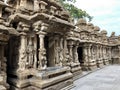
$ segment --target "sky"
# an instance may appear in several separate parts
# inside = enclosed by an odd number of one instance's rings
[[[83,10],[84,10],[92,16],[94,17],[92,21],[92,22],[95,26],[99,26],[101,29],[102,30],[107,30],[108,34],[108,36],[111,35],[111,32],[116,32],[116,35],[120,35],[120,0],[76,0],[76,3],[74,5]]]

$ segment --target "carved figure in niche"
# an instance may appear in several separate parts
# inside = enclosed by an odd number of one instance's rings
[[[60,49],[59,56],[60,62],[60,66],[62,66],[63,62],[63,49]]]
[[[56,46],[58,47],[55,47],[55,55],[56,53],[55,58],[55,64],[59,65],[58,64],[60,63],[59,58],[60,51],[60,47]]]
[[[26,66],[25,62],[26,63],[23,59],[23,61],[19,62],[19,66],[20,64],[19,68],[21,69],[18,69],[18,73],[20,70],[24,70]]]
[[[56,66],[57,64],[57,67],[60,63],[60,56],[61,50],[60,46],[58,42],[58,38],[56,38],[55,43],[54,52],[55,50],[55,56],[54,61]]]
[[[31,37],[30,37],[27,48],[27,53],[28,59],[27,57],[28,61],[27,59],[28,63],[27,61],[28,67],[28,68],[32,68],[34,63],[33,64],[34,51],[34,46],[33,46]]]
[[[21,57],[20,59],[22,59],[18,61],[21,61],[17,64],[19,64],[18,72],[25,69],[26,65],[26,61],[25,61],[27,56],[26,52],[27,51],[23,49],[23,51],[22,49],[20,53]]]
[[[39,70],[43,69],[43,70],[47,68],[46,53],[46,50],[45,49],[41,49],[39,53],[40,53],[39,58],[40,60],[38,62],[38,66]]]

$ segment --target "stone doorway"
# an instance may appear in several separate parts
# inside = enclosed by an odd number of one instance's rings
[[[49,62],[50,63],[48,59],[49,59],[49,37],[47,36],[45,36],[44,43],[45,43],[44,46],[45,44],[46,54],[47,66],[49,66]]]
[[[80,63],[82,69],[84,64],[83,57],[83,47],[78,47],[77,51],[78,55],[78,59]]]
[[[47,36],[45,36],[44,43],[46,51],[46,55],[47,65],[49,67],[53,67],[55,65],[54,61],[54,57],[55,53],[54,52],[54,46],[55,48],[54,43],[53,37],[51,42],[51,37]]]

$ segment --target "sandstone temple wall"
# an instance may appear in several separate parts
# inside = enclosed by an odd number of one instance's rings
[[[91,23],[85,22],[87,21],[83,19],[79,19],[75,25],[69,14],[60,4],[57,0],[8,0],[6,5],[3,0],[0,0],[0,87],[3,90],[67,90],[73,87],[73,81],[77,79],[81,74],[82,76],[82,71],[87,71],[94,70],[98,68],[101,68],[106,65],[113,64],[120,64],[120,36],[115,36],[114,31],[108,38],[106,30],[102,30],[97,26],[95,26]]]

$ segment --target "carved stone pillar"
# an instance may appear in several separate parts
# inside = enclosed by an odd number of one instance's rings
[[[97,67],[101,67],[99,65],[99,58],[100,60],[99,56],[100,58],[99,53],[100,53],[99,49],[99,45],[97,45],[96,48],[97,49],[96,52],[97,50],[96,55],[96,61]]]
[[[108,47],[108,50],[109,62],[112,63],[112,52],[111,47]],[[120,54],[119,53],[119,55],[120,55]]]
[[[44,38],[46,33],[42,32],[40,32],[39,35],[39,56],[38,60],[39,58],[38,67],[39,70],[43,70],[46,69],[47,65],[46,54],[46,50],[44,46]]]
[[[69,51],[68,50],[66,37],[65,36],[63,43],[64,41],[64,50],[63,48],[64,52],[64,64],[65,66],[69,65]]]
[[[35,36],[34,39],[34,53],[33,51],[34,55],[34,66],[33,66],[36,70],[37,68],[37,36]]]
[[[63,55],[63,38],[61,38],[60,41],[60,57],[59,55],[60,62],[60,66],[63,66],[63,58],[64,60]]]
[[[103,48],[103,62],[105,66],[106,64],[106,60],[105,62],[106,56],[106,49],[104,45]]]
[[[79,45],[79,42],[77,41],[73,41],[73,45],[72,43],[69,47],[69,51],[71,58],[72,58],[70,68],[71,66],[71,71],[75,77],[75,78],[79,78],[77,77],[82,73],[80,63],[78,59],[78,54],[77,50]],[[71,52],[72,52],[72,53],[71,54]],[[74,79],[74,78],[73,77],[73,79]]]
[[[31,67],[33,67],[33,48],[32,41],[32,37],[29,37],[28,42],[28,46],[27,50],[28,54],[28,65]]]
[[[102,62],[103,56],[103,48],[101,44],[100,49],[100,56]]]
[[[55,66],[59,66],[60,62],[60,57],[59,59],[60,54],[60,50],[59,39],[59,35],[55,35],[54,40],[55,38],[55,43],[54,50],[55,54],[54,52],[55,56],[54,54],[55,58],[54,56],[54,62]]]
[[[96,61],[96,55],[97,51],[96,50],[96,46],[89,45],[88,49],[88,53],[89,59],[88,57],[89,62],[88,60],[89,63],[88,68],[91,70],[93,70],[97,68]]]
[[[68,42],[68,47],[69,57],[69,61],[71,65],[74,61],[73,60],[73,42],[74,41],[70,40]]]
[[[27,44],[26,39],[26,33],[22,32],[21,31],[20,39],[20,43],[19,56],[18,67],[18,71],[22,71],[25,70],[26,66],[27,57],[26,52],[26,42]]]
[[[105,54],[106,50],[105,52],[105,46],[102,46],[102,54],[103,64],[105,65],[106,64],[105,61],[106,55],[105,57],[106,52]]]
[[[72,62],[76,63],[79,63],[78,58],[78,52],[77,54],[78,45],[76,45],[75,47],[74,45],[73,52],[74,61]]]
[[[92,55],[91,48],[92,44],[91,43],[88,47],[88,59],[89,65],[87,66],[89,66],[92,59]]]
[[[95,54],[94,47],[93,45],[91,49],[92,57],[92,61],[96,60],[95,59]]]
[[[88,70],[88,46],[86,44],[83,49],[83,61],[84,59],[83,63],[84,62],[82,66],[84,67],[82,67],[84,71],[85,70]]]
[[[99,52],[99,66],[102,67],[103,65],[103,46],[101,44],[99,48],[100,49]]]
[[[72,51],[73,49],[73,45],[68,45],[69,57],[69,61],[72,65],[73,61],[73,55]]]

